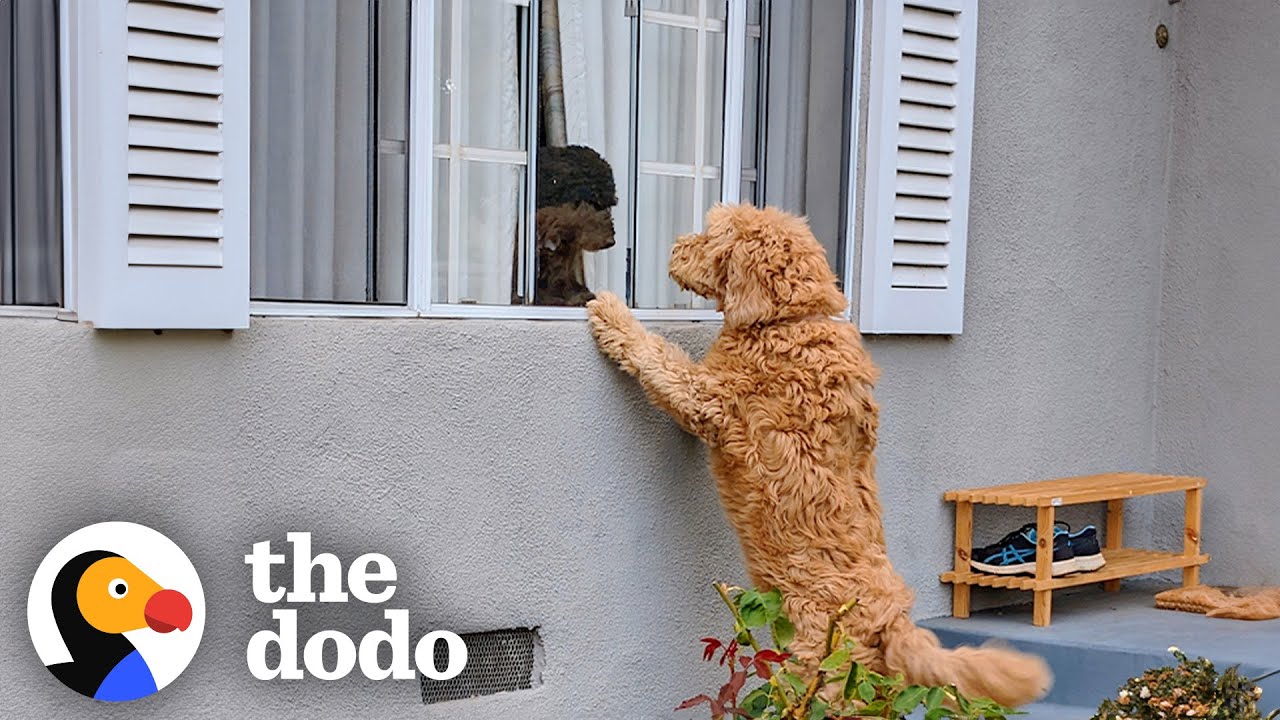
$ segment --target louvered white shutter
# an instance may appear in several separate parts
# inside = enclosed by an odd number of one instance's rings
[[[878,0],[873,9],[872,92],[870,97],[860,299],[860,328],[868,333],[956,334],[962,330],[975,60],[977,0]]]
[[[72,13],[72,133],[76,309],[80,318],[102,328],[240,328],[248,326],[249,49],[248,0],[75,0]]]

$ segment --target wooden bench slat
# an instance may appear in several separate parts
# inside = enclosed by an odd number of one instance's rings
[[[964,501],[976,503],[1021,506],[1041,506],[1051,504],[1069,505],[1177,491],[1205,487],[1206,481],[1200,477],[1146,474],[1126,472],[1102,474],[990,487],[948,491],[943,496],[948,501]]]

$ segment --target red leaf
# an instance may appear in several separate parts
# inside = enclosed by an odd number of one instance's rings
[[[722,686],[718,699],[724,706],[731,706],[736,704],[737,695],[744,685],[747,678],[746,672],[739,670],[732,673],[729,682]]]
[[[758,654],[753,662],[757,676],[766,681],[770,680],[772,676],[772,670],[770,664],[767,662],[760,660]]]
[[[737,652],[739,648],[738,641],[735,639],[730,643],[721,657],[719,664],[723,666],[728,659],[732,664],[732,658],[736,657]]]
[[[692,708],[705,703],[710,703],[714,701],[708,696],[704,694],[686,700],[676,707],[677,710]]]
[[[701,642],[705,644],[703,655],[704,661],[709,661],[713,658],[715,653],[722,645],[721,641],[712,637],[701,638]]]
[[[756,660],[770,663],[783,663],[791,657],[791,653],[779,653],[771,649],[763,649],[755,657]]]
[[[740,663],[744,668],[752,663],[752,658],[749,656],[744,656],[738,659]]]

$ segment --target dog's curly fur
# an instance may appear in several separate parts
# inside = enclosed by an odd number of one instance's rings
[[[757,587],[781,589],[797,634],[792,648],[805,673],[815,671],[830,614],[849,599],[858,599],[858,606],[842,621],[842,630],[857,641],[857,660],[880,672],[904,674],[908,682],[933,685],[954,684],[965,694],[1018,706],[1044,694],[1052,679],[1042,659],[1000,647],[942,649],[934,635],[910,621],[913,593],[892,566],[886,553],[875,472],[878,409],[871,392],[877,373],[853,324],[833,319],[846,305],[821,248],[802,219],[772,208],[717,206],[707,214],[705,233],[681,237],[672,250],[669,274],[680,286],[717,302],[724,315],[724,328],[701,363],[641,326],[618,297],[602,292],[588,307],[592,330],[602,351],[639,380],[651,400],[710,446],[711,466],[728,519],[738,534],[751,578]]]

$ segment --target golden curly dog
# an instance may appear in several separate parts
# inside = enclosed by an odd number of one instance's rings
[[[705,233],[681,237],[672,250],[669,274],[681,287],[716,301],[724,316],[724,328],[700,364],[693,362],[683,351],[644,329],[617,296],[602,292],[588,305],[591,327],[601,350],[640,382],[650,399],[710,446],[711,467],[727,517],[738,534],[752,582],[761,589],[779,588],[797,632],[792,650],[810,673],[821,651],[829,616],[847,600],[857,598],[859,605],[842,621],[843,631],[858,641],[857,660],[880,672],[903,673],[909,683],[955,686],[969,696],[991,698],[1005,705],[1021,705],[1044,695],[1052,681],[1047,665],[1037,657],[998,647],[942,649],[934,634],[913,624],[909,615],[914,596],[887,557],[874,467],[879,411],[870,391],[878,374],[852,323],[831,319],[847,307],[822,250],[803,219],[772,208],[717,206],[707,213]]]

